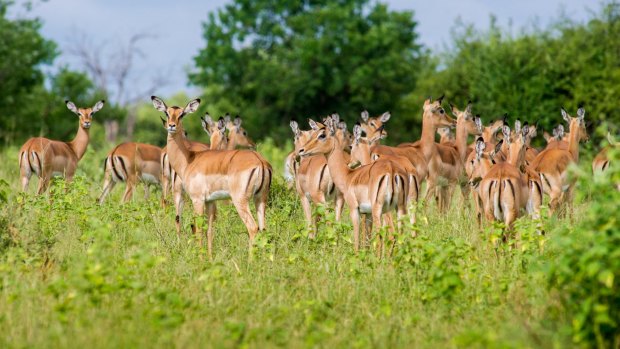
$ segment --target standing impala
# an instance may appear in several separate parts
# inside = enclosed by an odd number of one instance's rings
[[[344,202],[343,194],[337,189],[329,170],[325,156],[321,154],[301,158],[295,170],[295,187],[301,202],[307,226],[310,230],[310,237],[313,238],[316,233],[316,216],[313,220],[312,213],[311,204],[326,204],[328,200],[334,200],[335,204],[335,219],[340,222],[341,213],[343,208]],[[291,121],[290,126],[294,134],[294,140],[295,148],[294,152],[298,152],[307,141],[311,135],[313,131],[301,131],[296,121]],[[319,127],[319,123],[312,122],[311,125],[314,129]]]
[[[200,100],[196,99],[189,102],[184,109],[176,106],[168,107],[159,97],[151,96],[154,108],[166,114],[167,145],[169,162],[182,181],[183,188],[191,199],[196,214],[201,215],[208,214],[207,244],[209,256],[212,256],[212,249],[213,231],[216,214],[216,201],[230,198],[248,231],[250,248],[258,230],[265,230],[265,211],[272,178],[272,167],[258,153],[248,150],[210,150],[192,153],[186,145],[183,133],[182,121],[183,117],[197,110]],[[249,208],[250,199],[254,201],[257,210],[258,226]],[[198,235],[199,241],[202,241],[202,227],[195,225],[195,231]]]
[[[335,135],[335,127],[332,119],[327,119],[324,127],[311,124],[313,129],[307,142],[299,149],[298,154],[303,157],[324,154],[327,158],[327,164],[337,189],[341,191],[349,208],[354,232],[354,248],[357,253],[359,249],[359,239],[360,215],[371,215],[373,224],[372,231],[376,232],[381,222],[381,215],[395,209],[399,218],[407,214],[407,207],[406,203],[408,190],[408,181],[406,172],[395,162],[383,160],[379,160],[371,164],[352,170],[348,167],[344,155],[343,146]],[[383,250],[383,241],[379,234],[375,234],[378,240],[378,252]]]
[[[100,110],[104,104],[103,99],[90,108],[77,108],[73,102],[65,101],[67,108],[79,117],[79,125],[77,133],[74,139],[69,142],[56,141],[41,137],[30,138],[21,148],[19,152],[19,163],[22,188],[25,192],[27,190],[30,178],[34,172],[39,178],[37,193],[41,194],[47,190],[50,180],[52,176],[64,176],[67,181],[71,181],[75,173],[78,163],[81,159],[86,151],[89,141],[89,131],[91,124],[93,114]]]
[[[561,112],[564,119],[569,125],[570,136],[568,142],[568,149],[546,149],[539,154],[532,163],[531,168],[539,173],[543,184],[544,192],[550,196],[550,201],[549,205],[552,212],[556,210],[562,203],[568,202],[569,206],[572,202],[572,198],[574,183],[568,179],[568,166],[573,163],[577,163],[579,158],[579,143],[580,139],[588,139],[584,120],[585,112],[584,108],[579,108],[577,112],[577,117],[571,117],[562,107]]]
[[[160,160],[162,152],[161,148],[148,144],[131,142],[127,142],[119,145],[112,150],[106,158],[104,165],[104,181],[103,192],[98,201],[101,205],[117,182],[126,182],[126,189],[122,199],[123,202],[130,200],[132,196],[134,188],[140,181],[144,182],[145,188],[145,198],[148,198],[149,192],[149,184],[161,184],[161,171]]]

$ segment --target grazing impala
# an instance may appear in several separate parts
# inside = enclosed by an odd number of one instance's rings
[[[25,192],[27,190],[30,178],[34,172],[39,178],[37,193],[40,194],[44,193],[47,189],[52,176],[64,176],[67,181],[71,181],[75,173],[78,163],[81,159],[86,151],[89,141],[89,131],[91,124],[93,114],[100,110],[104,104],[103,99],[90,108],[77,108],[73,102],[65,101],[67,108],[79,117],[79,125],[77,133],[74,139],[69,142],[56,141],[41,137],[30,138],[21,148],[19,152],[19,163],[22,188]]]
[[[183,133],[182,121],[183,117],[197,110],[200,100],[196,99],[189,102],[185,108],[169,107],[158,97],[152,96],[152,101],[155,108],[166,115],[167,147],[170,164],[181,180],[185,191],[191,199],[196,214],[201,215],[208,214],[207,242],[209,254],[211,257],[214,223],[216,212],[216,201],[230,198],[248,231],[250,248],[258,230],[265,230],[265,212],[272,176],[272,169],[268,162],[257,153],[249,150],[209,150],[198,152],[193,152],[187,147]],[[258,219],[258,226],[250,210],[249,203],[253,199],[255,203]],[[195,225],[195,231],[198,235],[199,240],[202,241],[201,227]]]
[[[406,203],[408,188],[407,173],[396,163],[391,161],[379,160],[369,165],[362,166],[354,170],[350,169],[345,161],[344,156],[343,146],[335,136],[335,127],[332,120],[328,119],[325,126],[321,127],[315,124],[309,138],[297,153],[303,157],[324,154],[327,158],[327,164],[333,179],[338,189],[344,194],[344,198],[349,208],[354,232],[353,236],[355,252],[359,250],[359,239],[360,215],[371,215],[373,224],[372,231],[376,232],[381,221],[381,215],[395,209],[399,218],[407,214],[407,207]],[[378,252],[383,250],[383,241],[379,234],[376,234],[378,241]]]
[[[572,196],[574,183],[568,180],[568,166],[573,163],[577,163],[579,158],[579,143],[580,139],[588,140],[584,121],[585,111],[582,107],[577,110],[577,117],[571,117],[562,107],[561,112],[564,119],[569,125],[569,130],[570,134],[568,142],[568,149],[546,149],[540,153],[532,163],[531,168],[539,173],[543,184],[544,192],[550,196],[550,209],[553,213],[559,206],[565,202],[572,203]]]
[[[149,184],[161,184],[161,168],[160,164],[161,154],[161,148],[149,144],[130,142],[126,142],[115,147],[107,156],[104,165],[104,182],[103,191],[98,201],[101,205],[117,182],[126,182],[126,189],[122,199],[125,202],[131,199],[135,187],[141,180],[145,185],[145,198],[148,198],[149,192]]]
[[[514,222],[521,214],[521,210],[525,209],[531,215],[537,218],[539,209],[542,199],[542,190],[540,180],[531,170],[520,171],[525,161],[526,144],[529,131],[529,127],[525,125],[519,134],[512,137],[504,137],[503,142],[509,144],[508,156],[505,162],[493,165],[480,183],[480,197],[483,204],[485,216],[489,221],[496,220],[504,222],[510,230]]]
[[[329,170],[325,156],[321,154],[303,157],[300,161],[295,170],[295,187],[300,199],[307,225],[310,230],[310,237],[313,238],[316,234],[316,216],[313,220],[311,207],[312,203],[317,204],[326,204],[328,200],[335,200],[335,219],[340,222],[341,213],[343,208],[344,202],[343,194],[337,189]],[[300,148],[306,143],[311,136],[312,131],[300,131],[297,121],[291,121],[290,126],[294,134],[295,153],[299,152]],[[312,121],[311,126],[314,130],[323,125]]]

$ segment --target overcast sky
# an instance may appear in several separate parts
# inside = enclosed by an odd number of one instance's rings
[[[139,59],[137,71],[142,78],[136,80],[134,88],[144,85],[154,73],[162,72],[168,75],[171,83],[159,89],[158,94],[167,95],[182,90],[192,91],[187,85],[186,70],[193,64],[193,58],[205,44],[202,35],[202,22],[207,18],[207,14],[228,2],[224,0],[178,0],[174,1],[154,0],[49,0],[45,2],[36,2],[31,14],[43,20],[42,34],[59,44],[62,53],[55,65],[68,64],[77,70],[76,60],[66,53],[68,47],[74,42],[77,34],[86,35],[94,43],[111,46],[116,42],[126,43],[132,34],[148,32],[156,38],[143,41],[141,46],[146,56]],[[481,30],[488,27],[490,14],[494,14],[503,28],[510,23],[515,30],[536,21],[543,26],[562,13],[572,19],[582,21],[589,17],[589,10],[599,10],[600,2],[596,0],[485,0],[381,0],[396,10],[406,9],[415,11],[414,17],[418,24],[418,31],[422,43],[431,49],[440,50],[450,40],[450,30],[459,17],[466,23],[472,23]],[[12,16],[19,16],[25,12],[15,5]]]

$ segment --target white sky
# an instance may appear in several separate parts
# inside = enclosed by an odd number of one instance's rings
[[[166,95],[182,90],[190,90],[187,85],[186,70],[193,65],[193,58],[205,44],[202,35],[202,23],[207,17],[207,13],[220,7],[229,1],[221,0],[178,0],[174,1],[154,0],[49,0],[41,3],[36,0],[32,14],[43,20],[42,34],[59,44],[62,53],[55,65],[68,64],[75,69],[80,69],[74,58],[63,52],[75,41],[75,33],[83,33],[95,43],[113,45],[116,41],[126,43],[132,34],[146,32],[153,34],[156,38],[144,41],[141,46],[146,55],[137,62],[138,70],[134,88],[139,88],[140,84],[148,83],[149,77],[162,72],[168,75],[171,82],[156,93]],[[432,49],[439,50],[449,43],[450,31],[459,16],[465,23],[474,23],[477,28],[483,29],[488,27],[490,14],[495,14],[501,27],[511,24],[515,31],[536,21],[543,26],[561,14],[573,19],[582,21],[589,17],[590,10],[598,11],[602,3],[596,0],[435,0],[430,1],[414,0],[383,0],[393,9],[403,9],[414,10],[421,42]],[[12,16],[19,16],[25,12],[17,4],[12,11]]]

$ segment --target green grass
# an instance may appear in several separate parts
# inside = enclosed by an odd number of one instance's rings
[[[553,239],[556,226],[567,225],[566,220],[547,219],[545,238],[531,234],[533,225],[523,220],[523,241],[517,249],[497,244],[496,228],[489,226],[481,233],[476,226],[472,209],[454,206],[447,216],[440,216],[432,207],[419,214],[419,238],[401,235],[392,258],[378,259],[369,251],[353,255],[348,218],[341,224],[331,223],[331,213],[327,213],[316,240],[307,240],[300,206],[294,194],[286,189],[280,174],[284,153],[268,145],[263,147],[277,171],[267,214],[268,231],[259,238],[250,257],[246,230],[231,205],[219,204],[212,262],[189,234],[190,204],[185,206],[183,239],[175,235],[172,206],[162,210],[156,190],[146,202],[138,190],[131,204],[118,205],[124,186],[115,190],[103,207],[94,203],[101,190],[103,150],[89,150],[81,164],[76,181],[65,191],[63,182],[56,183],[49,195],[36,198],[33,194],[36,178],[28,195],[20,193],[16,148],[3,149],[0,154],[0,178],[9,183],[0,189],[9,195],[0,213],[0,347],[106,347],[327,347],[508,347],[571,347],[570,320],[556,306],[559,298],[545,288],[544,265],[552,262],[558,251],[543,243]],[[576,221],[589,204],[578,204]]]

